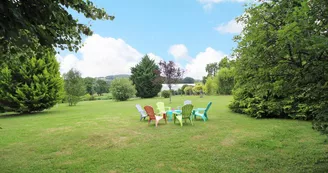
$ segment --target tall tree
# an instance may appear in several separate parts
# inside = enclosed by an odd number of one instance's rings
[[[95,90],[96,91],[98,95],[102,95],[104,93],[108,93],[109,84],[105,81],[100,79],[99,79],[96,81]]]
[[[328,22],[327,18],[328,14],[328,1],[320,0],[290,0],[288,1],[278,0],[267,1],[257,5],[250,6],[242,16],[238,20],[245,24],[243,32],[235,38],[238,42],[238,46],[235,52],[238,56],[236,67],[236,85],[234,91],[234,100],[230,107],[234,111],[248,114],[255,117],[284,117],[314,119],[313,127],[324,133],[328,133],[328,97],[327,86],[328,76],[327,70],[328,64]]]
[[[235,83],[234,79],[235,73],[235,69],[234,67],[230,68],[226,68],[225,66],[225,68],[221,68],[218,72],[218,73],[215,77],[215,82],[218,86],[217,85],[217,90],[218,94],[228,95],[232,94],[232,91]]]
[[[80,96],[82,96],[84,95],[86,91],[83,79],[81,76],[81,74],[78,70],[74,69],[71,69],[71,70],[64,74],[64,80],[65,84],[64,87],[66,92],[67,100],[70,106],[76,105],[79,101],[80,100]]]
[[[160,76],[159,69],[158,65],[156,65],[155,61],[150,59],[147,54],[142,59],[136,66],[131,68],[131,74],[130,78],[133,83],[135,86],[137,91],[136,95],[137,97],[146,98],[151,98],[157,96],[160,91],[161,91],[162,85],[162,80],[159,80]]]
[[[211,63],[206,65],[206,69],[205,69],[208,74],[207,77],[211,76],[215,76],[218,70],[218,63]]]
[[[174,62],[173,61],[165,62],[167,61],[162,61],[158,64],[160,65],[160,70],[165,79],[165,82],[168,86],[171,94],[172,91],[172,84],[174,84],[182,78],[183,74],[183,70],[176,66]],[[170,96],[170,104],[171,102],[171,95]]]
[[[91,77],[87,77],[85,78],[84,79],[84,83],[86,88],[86,92],[91,95],[93,95],[96,91],[95,92],[96,83],[96,79],[95,79]]]
[[[81,23],[70,14],[68,10],[73,10],[82,14],[87,18],[94,20],[98,19],[113,20],[114,17],[107,14],[104,9],[97,8],[90,0],[12,0],[2,0],[0,3],[0,15],[2,16],[0,22],[1,29],[0,30],[0,44],[2,49],[1,52],[4,51],[1,55],[5,52],[11,52],[10,46],[20,47],[29,45],[36,40],[43,46],[50,48],[56,47],[62,49],[68,49],[71,51],[77,51],[81,44],[82,39],[80,33],[88,36],[93,35],[89,25]]]
[[[204,90],[207,95],[214,95],[218,93],[218,86],[217,82],[218,83],[215,79],[214,77],[209,77],[209,79],[208,77],[204,86]]]
[[[219,70],[223,68],[230,68],[235,66],[235,60],[229,60],[228,57],[224,57],[218,64],[218,70]]]
[[[28,113],[39,111],[50,108],[56,104],[60,100],[63,89],[63,82],[59,72],[59,65],[53,53],[44,49],[40,52],[36,52],[26,49],[26,53],[17,54],[12,56],[10,61],[2,62],[0,65],[0,107],[8,111]]]

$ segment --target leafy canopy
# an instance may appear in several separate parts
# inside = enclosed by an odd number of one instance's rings
[[[61,98],[63,90],[63,82],[59,72],[59,65],[52,51],[42,50],[45,52],[34,52],[29,49],[25,49],[26,53],[12,55],[11,61],[3,61],[0,65],[0,106],[2,110],[29,113],[39,111],[50,108],[56,104]]]
[[[9,46],[15,46],[20,47],[24,45],[28,45],[35,40],[43,46],[50,48],[56,47],[62,49],[67,49],[71,51],[77,51],[81,44],[81,33],[88,36],[93,35],[89,25],[81,23],[71,15],[68,11],[73,10],[84,15],[87,18],[94,20],[98,19],[113,20],[114,17],[107,14],[104,9],[97,8],[90,0],[2,0],[0,3],[0,13],[1,17],[0,22],[0,44],[3,48],[4,51],[9,50]]]
[[[165,62],[167,61],[162,61],[158,64],[160,65],[160,70],[162,75],[164,75],[165,81],[165,82],[168,86],[170,91],[172,90],[172,84],[174,84],[178,82],[182,78],[183,74],[183,70],[176,66],[176,65],[173,61]],[[171,94],[170,96],[170,104],[171,102]]]
[[[111,92],[114,99],[118,101],[125,101],[132,97],[136,94],[136,90],[134,84],[133,86],[132,81],[127,78],[116,78],[111,82],[110,91]]]
[[[328,76],[327,70],[328,64],[328,22],[327,18],[328,14],[328,1],[322,0],[313,0],[309,1],[301,0],[273,0],[250,6],[242,16],[237,19],[245,24],[243,32],[234,39],[238,42],[238,46],[234,53],[237,55],[236,72],[236,85],[234,91],[234,101],[230,106],[232,110],[250,115],[256,117],[282,117],[314,119],[314,128],[319,130],[324,133],[328,133],[328,97],[327,86]]]
[[[150,59],[146,54],[142,59],[136,66],[131,68],[131,74],[130,78],[133,83],[135,86],[137,91],[136,95],[137,97],[146,98],[151,98],[157,96],[158,94],[161,90],[163,81],[161,79],[158,65],[156,65],[155,61]]]
[[[80,100],[80,97],[84,95],[86,92],[86,90],[83,79],[81,76],[81,74],[78,70],[74,69],[71,69],[71,70],[64,74],[64,80],[65,84],[64,87],[66,92],[67,100],[70,106],[76,105]]]

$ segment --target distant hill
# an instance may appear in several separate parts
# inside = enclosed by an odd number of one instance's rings
[[[120,74],[116,75],[111,75],[104,77],[96,77],[96,79],[106,80],[104,81],[109,82],[110,82],[116,78],[129,78],[130,76],[131,75],[123,74]]]

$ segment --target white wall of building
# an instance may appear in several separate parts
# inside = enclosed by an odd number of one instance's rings
[[[186,85],[195,86],[195,84],[172,84],[172,90],[177,90],[181,88],[182,88],[183,85]],[[161,91],[165,90],[169,90],[168,85],[166,84],[162,84],[162,88]]]

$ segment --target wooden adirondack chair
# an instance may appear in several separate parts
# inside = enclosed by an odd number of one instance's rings
[[[209,102],[206,108],[198,108],[193,111],[193,113],[196,120],[197,115],[198,116],[200,116],[204,121],[208,120],[208,116],[207,113],[212,103],[213,102]]]
[[[136,103],[136,107],[138,111],[140,114],[140,122],[143,118],[145,121],[145,119],[148,115],[147,114],[138,103],[137,105]]]
[[[185,124],[187,119],[190,120],[191,124],[193,125],[192,117],[192,113],[193,109],[194,106],[190,104],[187,104],[183,106],[182,109],[181,113],[179,113],[175,112],[174,115],[174,124],[177,118],[178,122],[179,121],[181,126],[183,126],[183,120],[185,120]]]
[[[166,115],[161,116],[157,116],[154,111],[154,109],[150,106],[145,106],[144,108],[148,116],[149,116],[148,125],[150,124],[151,120],[155,120],[155,124],[156,128],[158,126],[158,122],[162,119],[166,120],[165,121],[166,124],[167,122]]]

